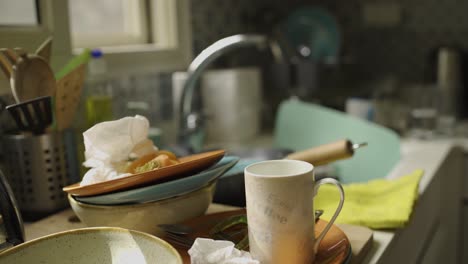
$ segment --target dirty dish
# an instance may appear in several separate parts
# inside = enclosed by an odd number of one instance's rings
[[[253,257],[264,263],[272,263],[276,261],[280,263],[291,261],[293,263],[313,263],[319,245],[341,211],[345,198],[341,183],[331,178],[315,180],[314,173],[314,166],[308,162],[295,160],[271,160],[255,163],[245,168],[245,183],[246,207],[254,209],[247,211],[248,230],[250,245],[250,251]],[[314,200],[320,195],[314,195],[326,184],[334,185],[340,194],[339,204],[334,211],[333,216],[320,235],[314,235],[315,227],[315,222],[311,220],[314,216]],[[268,241],[289,241],[278,248],[276,244]],[[270,239],[265,240],[261,234],[269,234]],[[274,213],[263,213],[272,210],[273,207]],[[289,255],[293,251],[295,252],[294,256]]]
[[[86,228],[78,229],[57,233],[26,242],[3,252],[0,255],[0,263],[14,263],[18,264],[35,263],[41,263],[56,264],[60,263],[81,264],[95,263],[104,264],[116,264],[133,263],[137,264],[156,263],[179,264],[183,263],[181,257],[178,253],[170,244],[159,238],[142,232],[112,227],[98,227],[96,228]]]
[[[225,152],[224,150],[216,150],[179,158],[180,163],[146,172],[135,174],[129,176],[93,184],[82,186],[78,183],[64,187],[63,190],[64,191],[75,196],[89,196],[107,193],[115,191],[120,191],[129,189],[158,181],[161,182],[189,176],[199,172],[218,162],[224,156]]]
[[[195,231],[192,227],[186,225],[180,224],[160,224],[162,225],[158,225],[165,233],[166,234],[170,233],[169,234],[181,236],[185,236]],[[317,222],[324,211],[322,210],[315,210],[315,222]],[[243,215],[243,217],[246,221],[246,215]],[[227,222],[224,223],[230,223],[230,219],[229,218]],[[234,217],[233,217],[232,219],[239,219]],[[191,243],[190,245],[188,248],[191,248]],[[221,232],[223,231],[222,229]]]
[[[345,233],[336,225],[333,225],[319,245],[315,264],[321,264],[325,263],[330,264],[342,264],[349,263],[351,254],[351,245],[349,240]],[[210,232],[216,224],[230,217],[238,215],[245,215],[246,213],[245,209],[238,210],[205,215],[180,223],[191,228],[196,231],[186,236],[193,239],[199,237],[212,238]],[[179,252],[183,258],[183,262],[189,264],[190,262],[190,258],[187,252],[187,248],[179,246],[175,243],[170,242]],[[326,221],[319,219],[316,224],[315,233],[317,236],[324,229],[327,224]],[[246,232],[248,228],[244,225],[245,230]],[[232,228],[243,228],[241,226]],[[162,239],[167,239],[163,236],[161,236]]]
[[[112,226],[126,228],[145,232],[156,235],[164,233],[158,226],[160,224],[167,224],[178,223],[196,217],[203,215],[211,204],[214,191],[216,184],[213,182],[198,190],[192,192],[168,199],[145,203],[125,205],[93,205],[80,202],[70,195],[67,196],[72,209],[80,220],[87,226]]]
[[[239,158],[232,156],[227,156],[210,168],[192,176],[149,186],[125,191],[106,194],[93,196],[75,197],[76,200],[84,203],[100,205],[109,205],[126,204],[150,202],[161,200],[176,196],[185,194],[198,189],[217,179],[221,176],[238,162]]]

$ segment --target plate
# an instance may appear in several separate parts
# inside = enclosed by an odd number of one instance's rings
[[[312,7],[306,7],[298,10],[289,15],[283,26],[287,37],[293,47],[305,58],[316,62],[320,62],[337,59],[340,47],[340,39],[339,28],[335,18],[329,12],[322,8]]]
[[[75,196],[89,196],[124,190],[150,183],[167,181],[175,178],[186,177],[205,169],[219,161],[224,156],[225,152],[224,150],[216,150],[192,155],[179,158],[180,163],[154,170],[129,176],[84,186],[80,186],[80,183],[76,183],[72,185],[64,187],[63,190],[64,191]]]
[[[221,159],[218,163],[206,170],[192,176],[140,188],[119,192],[94,196],[80,197],[75,197],[76,200],[84,203],[100,205],[110,205],[127,204],[151,202],[182,195],[201,188],[221,176],[239,161],[239,157],[227,156]]]
[[[45,236],[20,244],[5,251],[0,254],[0,263],[15,263],[19,264],[32,263],[38,263],[57,264],[66,263],[70,264],[109,263],[120,264],[124,263],[141,264],[152,263],[181,264],[182,260],[177,251],[168,243],[152,235],[142,232],[113,227],[94,227],[86,228],[74,229]]]
[[[349,263],[351,254],[351,245],[346,235],[340,228],[333,224],[330,229],[323,239],[318,248],[315,264],[345,264]],[[182,223],[183,224],[191,227],[196,231],[188,235],[189,237],[194,239],[200,237],[210,238],[209,232],[214,225],[227,218],[232,216],[246,214],[245,208],[240,210],[237,210],[206,215],[192,219]],[[189,264],[190,262],[190,258],[187,252],[187,249],[179,246],[170,242],[170,240],[166,240],[176,248],[182,257],[184,263]],[[326,221],[319,219],[316,224],[315,231],[316,237],[324,229],[327,223]],[[164,235],[160,238],[165,239]]]

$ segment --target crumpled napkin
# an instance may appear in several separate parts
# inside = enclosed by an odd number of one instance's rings
[[[95,125],[83,133],[85,149],[85,159],[84,166],[90,168],[84,176],[80,184],[82,186],[131,175],[123,172],[129,158],[135,158],[155,152],[157,150],[152,141],[148,139],[149,121],[143,116],[136,115],[135,117],[125,117],[118,120],[99,123]]]
[[[423,175],[424,171],[419,168],[407,175],[392,180],[384,179],[376,179],[365,183],[343,184],[343,188],[345,193],[345,201],[342,210],[336,219],[336,223],[342,223],[366,226],[375,229],[402,228],[408,223],[415,203],[418,197],[418,188],[420,180]],[[334,186],[326,185],[322,185],[314,199],[314,205],[315,209],[322,209],[325,213],[320,217],[325,220],[330,220],[336,208],[339,198],[337,190]]]
[[[236,249],[234,243],[229,241],[208,239],[206,238],[197,238],[192,246],[188,252],[191,258],[191,264],[259,264],[260,262],[251,258],[250,252],[243,251]]]

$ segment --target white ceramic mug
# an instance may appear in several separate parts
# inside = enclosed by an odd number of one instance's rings
[[[296,160],[271,160],[255,163],[245,168],[245,181],[248,224],[249,246],[251,255],[263,264],[289,263],[294,264],[313,263],[319,243],[328,231],[341,210],[344,200],[344,192],[339,182],[329,177],[315,182],[313,167],[310,163]],[[318,189],[321,184],[334,184],[340,190],[340,202],[334,215],[321,234],[316,239],[314,234],[315,218],[313,199]]]

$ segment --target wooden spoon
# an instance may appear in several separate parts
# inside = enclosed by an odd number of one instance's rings
[[[6,49],[0,49],[0,67],[2,71],[3,71],[10,83],[10,88],[12,92],[12,94],[15,94],[15,83],[13,77],[18,57],[17,56],[12,50]],[[15,97],[15,102],[19,103],[16,99]]]
[[[11,50],[7,49],[0,49],[0,66],[2,70],[5,74],[8,79],[12,77],[14,69],[13,68],[17,61],[17,56]]]
[[[48,63],[42,58],[39,56],[22,53],[14,67],[12,78],[13,80],[12,84],[13,96],[18,103],[24,101],[44,96],[55,96],[56,84],[53,72]]]

